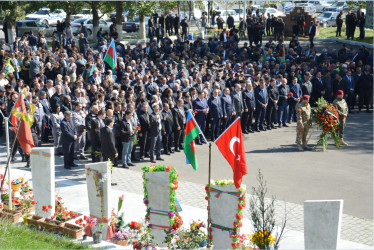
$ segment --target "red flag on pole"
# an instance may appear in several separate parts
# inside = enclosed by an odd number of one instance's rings
[[[22,114],[27,115],[27,112],[25,104],[23,99],[22,92],[21,92],[18,99],[13,108],[11,116],[11,120],[14,128],[14,131],[17,132],[17,128],[20,124],[20,128],[17,137],[19,143],[22,148],[27,155],[31,153],[31,151],[34,146],[34,144],[32,136],[31,129],[29,125],[29,122],[22,118],[22,116]]]
[[[221,135],[215,142],[215,143],[222,154],[231,166],[233,171],[234,177],[234,181],[236,188],[239,188],[242,182],[242,177],[247,174],[247,169],[245,153],[244,144],[241,128],[240,121],[240,117],[231,124],[229,128],[224,131]]]

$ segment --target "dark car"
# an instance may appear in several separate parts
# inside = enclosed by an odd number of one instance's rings
[[[129,20],[128,21],[123,23],[122,27],[123,31],[130,32],[135,32],[139,31],[140,22],[139,21],[139,17],[134,17],[133,19]],[[149,17],[145,17],[144,19],[146,30],[148,27],[148,23]]]

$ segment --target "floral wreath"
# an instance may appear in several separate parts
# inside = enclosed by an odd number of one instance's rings
[[[328,102],[322,97],[317,100],[315,104],[318,105],[314,108],[312,108],[313,112],[313,116],[312,117],[313,121],[317,124],[322,131],[319,139],[316,145],[317,146],[323,145],[323,151],[325,151],[328,147],[327,139],[327,135],[329,135],[333,138],[337,148],[340,148],[340,139],[337,132],[339,123],[338,119],[339,115],[336,109],[332,104]]]
[[[222,193],[226,193],[238,197],[238,206],[237,213],[235,216],[235,220],[233,224],[233,228],[227,228],[219,225],[213,224],[210,220],[209,229],[210,235],[208,241],[208,246],[212,246],[213,241],[212,232],[212,227],[219,229],[225,230],[231,232],[232,244],[233,249],[240,249],[240,236],[239,232],[241,227],[242,227],[243,209],[246,205],[246,187],[243,183],[237,192],[228,192],[220,190],[219,191],[219,187],[223,187],[227,185],[234,185],[234,180],[210,180],[210,192],[214,194],[218,198]],[[209,184],[207,184],[205,188],[207,196],[205,198],[207,201],[209,196]],[[209,211],[209,206],[207,208]]]
[[[165,229],[172,229],[176,230],[182,226],[183,222],[178,212],[179,210],[176,203],[176,191],[178,187],[178,179],[179,175],[174,167],[170,166],[162,165],[153,165],[149,166],[144,166],[141,168],[143,171],[143,183],[144,197],[143,201],[146,207],[146,214],[145,219],[149,224],[150,218],[150,213],[160,214],[168,216],[169,222],[169,227]],[[149,180],[144,177],[146,172],[170,172],[169,178],[170,198],[170,208],[168,212],[160,211],[153,212],[149,207],[148,193],[146,185]],[[147,226],[151,226],[150,224]],[[163,226],[158,226],[161,227]]]

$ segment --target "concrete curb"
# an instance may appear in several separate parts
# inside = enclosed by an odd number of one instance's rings
[[[373,49],[374,49],[374,45],[362,42],[348,40],[336,38],[316,38],[313,40],[318,41],[330,41],[342,43],[356,46],[360,46],[362,45],[368,48]]]

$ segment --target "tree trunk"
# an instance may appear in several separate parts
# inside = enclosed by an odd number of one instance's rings
[[[140,39],[144,40],[145,43],[146,41],[146,34],[145,23],[144,19],[145,19],[143,14],[141,15],[139,15],[139,22],[140,28],[139,26],[140,35]]]
[[[121,1],[117,1],[116,4],[116,19],[115,21],[116,25],[116,29],[118,33],[118,40],[120,40],[121,41],[123,36],[122,23],[122,18],[123,6],[123,2]]]
[[[71,6],[72,8],[71,4],[72,5],[71,1],[68,1],[66,9],[66,20],[65,18],[66,23],[70,23],[71,17]]]
[[[210,12],[211,6],[211,1],[208,1],[208,7],[207,14],[208,18],[207,25],[208,23],[211,24],[211,20],[210,22],[211,19],[210,14],[211,10]],[[211,25],[208,26],[211,27]]]
[[[97,42],[97,33],[99,29],[99,21],[98,6],[98,2],[94,1],[93,0],[91,6],[92,6],[93,24],[92,34],[92,38],[94,42]]]
[[[10,45],[15,41],[16,33],[16,19],[15,21],[16,16],[12,16],[14,17],[8,17],[7,20],[8,20],[7,24],[7,28],[8,40]]]
[[[190,31],[191,20],[192,6],[192,1],[190,1],[188,2],[189,12],[189,16],[188,21],[189,23],[188,28],[188,32],[187,32],[189,35]]]

